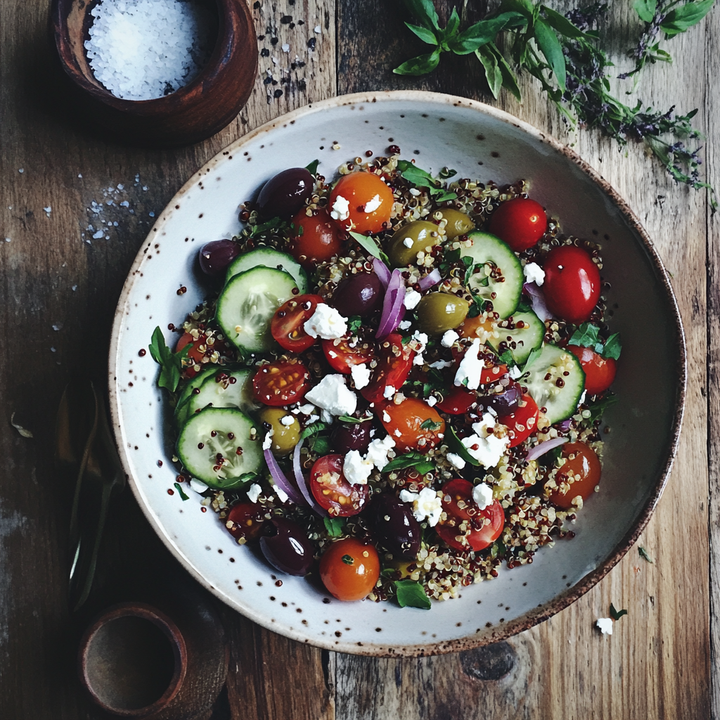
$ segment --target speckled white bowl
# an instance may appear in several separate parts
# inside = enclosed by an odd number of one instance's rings
[[[163,211],[136,259],[121,295],[113,329],[109,376],[111,408],[120,453],[137,500],[160,537],[193,576],[225,602],[260,624],[299,641],[335,650],[372,655],[419,655],[459,650],[497,640],[527,628],[563,609],[600,580],[619,560],[641,533],[663,489],[677,444],[685,391],[685,351],[681,324],[668,278],[647,236],[627,206],[603,180],[567,148],[507,114],[467,99],[421,92],[381,92],[340,97],[303,108],[258,129],[232,144],[192,177]],[[601,489],[580,515],[575,538],[539,552],[533,564],[501,573],[497,579],[464,589],[459,599],[436,604],[428,611],[367,602],[341,603],[301,578],[278,575],[248,549],[237,546],[212,513],[202,514],[198,495],[184,502],[173,489],[172,432],[162,393],[156,386],[157,368],[146,349],[154,327],[181,322],[208,291],[194,271],[197,251],[205,242],[232,235],[240,229],[237,207],[278,171],[320,159],[320,171],[330,178],[339,164],[369,150],[381,155],[391,143],[399,146],[405,158],[414,158],[423,169],[456,168],[461,176],[508,183],[524,177],[531,183],[532,195],[561,220],[563,231],[603,242],[604,277],[613,284],[608,294],[612,329],[622,334],[624,349],[615,386],[619,401],[606,416],[614,431],[608,436]]]

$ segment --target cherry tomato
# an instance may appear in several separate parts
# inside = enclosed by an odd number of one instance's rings
[[[359,391],[368,402],[379,403],[383,401],[386,386],[391,386],[398,390],[402,387],[410,373],[415,352],[402,342],[402,336],[394,333],[387,336],[382,342],[376,353],[377,365],[373,371],[370,383],[364,388]]]
[[[476,393],[461,386],[454,386],[450,389],[443,393],[444,397],[436,406],[440,411],[453,415],[461,415],[467,413],[477,399]]]
[[[521,252],[535,246],[547,229],[547,218],[544,210],[540,204],[528,198],[516,198],[500,205],[490,217],[489,230],[509,245],[514,252]]]
[[[321,457],[314,463],[310,477],[310,489],[318,504],[333,517],[348,517],[360,513],[368,500],[369,496],[369,486],[365,484],[350,484],[343,474],[343,455],[337,454],[332,454]]]
[[[365,544],[354,538],[344,538],[331,544],[325,551],[321,559],[319,568],[322,581],[329,592],[339,600],[348,601],[362,600],[374,589],[380,574],[380,563],[378,553],[372,545]]]
[[[278,308],[271,321],[271,333],[273,337],[284,349],[294,352],[299,353],[309,348],[315,343],[316,339],[305,332],[304,323],[312,317],[319,303],[323,302],[322,296],[306,294],[291,298]]]
[[[594,492],[594,488],[598,485],[601,473],[601,464],[594,450],[586,444],[581,442],[565,443],[562,447],[562,455],[566,460],[565,464],[556,472],[555,481],[559,487],[562,483],[570,483],[569,489],[565,491],[555,490],[551,493],[549,498],[552,503],[563,509],[568,509],[572,507],[572,500],[579,495],[585,500]]]
[[[467,318],[455,329],[461,337],[468,337],[473,339],[477,337],[481,337],[485,333],[492,333],[496,324],[492,318],[482,314],[471,318]]]
[[[425,451],[439,444],[444,436],[445,422],[436,410],[422,400],[414,398],[407,398],[397,405],[391,401],[376,406],[376,411],[389,435],[394,439],[397,449],[401,451],[410,450],[418,450]]]
[[[600,393],[609,388],[614,380],[616,372],[616,361],[611,358],[604,358],[593,350],[591,348],[572,345],[568,345],[567,349],[577,357],[585,374],[585,389],[589,395],[595,395]]]
[[[253,379],[253,392],[255,399],[266,405],[275,406],[282,406],[295,403],[301,400],[309,389],[310,374],[306,367],[299,361],[279,360],[259,368]]]
[[[583,249],[573,246],[564,246],[552,249],[544,262],[545,279],[543,288],[546,302],[550,311],[562,319],[575,324],[580,324],[588,320],[600,297],[601,284],[599,271],[589,254]]]
[[[334,340],[322,340],[322,348],[328,362],[335,371],[345,374],[350,374],[352,366],[369,363],[375,357],[375,350],[373,344],[365,342],[360,338],[348,335]]]
[[[294,229],[289,246],[289,250],[293,257],[305,267],[310,267],[317,263],[326,261],[337,255],[342,250],[342,244],[337,226],[331,219],[326,209],[320,209],[315,215],[308,217],[304,209],[293,218],[292,225]]]
[[[346,219],[337,221],[343,228],[363,234],[380,232],[390,220],[394,200],[392,191],[382,179],[373,173],[361,171],[342,176],[333,189],[329,197],[328,206],[332,211],[339,196],[349,202],[348,211],[349,215]],[[338,205],[342,204],[341,200]]]
[[[265,520],[264,515],[264,511],[258,503],[246,502],[239,502],[232,506],[225,521],[226,526],[232,536],[237,539],[242,539],[249,541],[257,539],[261,532]]]
[[[471,550],[478,551],[487,547],[499,537],[504,527],[505,518],[502,506],[497,500],[481,511],[472,496],[473,486],[471,482],[459,478],[450,481],[443,486],[442,505],[447,517],[436,526],[436,530],[442,539],[452,548],[463,551]]]
[[[533,398],[529,394],[524,394],[520,402],[518,409],[511,413],[506,415],[500,415],[498,418],[499,422],[507,427],[510,439],[509,447],[514,447],[520,444],[536,431],[539,409]]]
[[[215,351],[223,355],[227,348],[221,341],[215,341],[212,345],[208,345],[206,334],[200,334],[196,340],[190,333],[186,332],[178,339],[175,350],[177,352],[189,345],[191,346],[183,363],[183,371],[186,378],[194,378],[202,368],[209,361],[204,359],[212,356]]]

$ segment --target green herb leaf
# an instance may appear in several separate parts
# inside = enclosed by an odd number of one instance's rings
[[[481,47],[493,41],[499,32],[503,30],[510,20],[520,16],[516,13],[504,13],[491,19],[478,22],[470,26],[465,30],[457,35],[452,41],[448,42],[448,46],[455,54],[464,55],[474,52]]]
[[[638,547],[640,557],[647,561],[649,563],[654,564],[653,560],[644,547],[640,546]]]
[[[354,563],[354,559],[349,555],[347,554],[342,556],[342,562],[348,565],[353,565]]]
[[[438,40],[434,31],[424,27],[405,22],[405,25],[418,37],[424,42],[431,45],[438,45]]]
[[[313,452],[319,455],[324,455],[329,453],[331,449],[331,444],[330,439],[326,436],[319,435],[313,438],[311,442],[311,448]]]
[[[174,486],[178,492],[179,495],[183,501],[185,501],[189,500],[189,498],[187,494],[186,494],[181,486],[178,482],[174,482]]]
[[[249,237],[253,238],[264,234],[271,230],[275,230],[279,231],[289,227],[290,223],[278,217],[274,217],[262,223],[251,226],[251,230]]]
[[[612,619],[616,621],[620,619],[624,615],[628,614],[628,611],[625,609],[618,611],[611,602],[610,607],[610,615]]]
[[[412,14],[419,24],[428,29],[439,31],[439,19],[432,0],[405,0],[405,4],[410,13]]]
[[[328,428],[330,424],[318,421],[306,427],[301,433],[301,439],[306,439],[310,437],[314,437]]]
[[[456,37],[460,24],[460,19],[456,7],[453,7],[446,27],[442,32],[443,39],[447,48],[447,41],[452,38]]]
[[[587,322],[580,325],[575,331],[569,340],[568,344],[584,347],[594,347],[599,341],[599,327]]]
[[[565,37],[577,39],[582,38],[589,40],[594,40],[593,37],[583,32],[564,16],[546,5],[542,5],[542,9],[546,22],[556,31]]]
[[[356,315],[357,316],[350,316],[347,323],[348,329],[351,334],[357,333],[363,325],[363,321],[361,317]]]
[[[433,431],[437,430],[442,427],[442,423],[434,421],[431,419],[427,419],[421,423],[420,428],[424,430],[428,430]]]
[[[458,455],[469,464],[476,467],[480,466],[480,462],[471,455],[466,447],[459,438],[456,431],[451,425],[447,424],[445,440],[450,451]]]
[[[259,476],[257,472],[247,472],[240,475],[238,481],[242,483],[247,484],[253,482],[257,480]]]
[[[317,174],[317,170],[320,162],[317,158],[310,163],[306,166],[306,168],[310,173],[311,175],[316,176]]]
[[[554,74],[558,85],[561,91],[564,92],[566,87],[566,66],[562,46],[556,34],[550,26],[542,20],[538,19],[533,26],[536,41]]]
[[[657,9],[657,0],[634,0],[633,8],[637,13],[641,20],[647,23],[651,23],[653,21],[655,13]]]
[[[338,518],[324,517],[323,520],[325,528],[329,536],[335,538],[340,537],[344,534],[345,522],[345,518]]]
[[[396,592],[396,597],[400,607],[412,607],[429,610],[431,607],[431,601],[427,596],[422,585],[414,580],[404,580],[394,581]]]
[[[373,419],[370,417],[366,417],[358,418],[350,416],[343,415],[343,416],[336,417],[338,421],[351,424],[360,424],[365,423]]]
[[[688,2],[681,6],[673,8],[665,17],[660,25],[660,27],[669,38],[687,30],[701,21],[713,7],[714,0],[701,0],[697,2]]]
[[[403,63],[392,71],[393,73],[401,75],[420,76],[432,72],[439,64],[441,50],[438,48],[431,53],[418,56]]]
[[[530,353],[522,369],[523,374],[529,370],[532,365],[538,358],[542,353],[542,347],[538,348],[534,348]]]
[[[389,267],[390,265],[389,258],[380,248],[375,240],[367,236],[351,231],[348,233],[371,255],[379,259]]]
[[[497,540],[491,547],[490,555],[493,560],[498,558],[503,559],[506,554],[506,547],[501,540]]]
[[[482,47],[476,51],[476,56],[480,61],[484,69],[487,83],[492,94],[496,100],[499,96],[500,89],[503,85],[503,75],[498,63],[497,59],[491,48],[487,47]]]
[[[615,333],[608,338],[605,343],[601,353],[602,357],[618,360],[622,350],[619,333]]]
[[[588,404],[588,409],[592,415],[584,422],[593,423],[600,418],[606,410],[617,402],[617,397],[611,393],[608,394],[596,401]]]
[[[420,474],[426,474],[434,469],[434,464],[426,460],[425,456],[417,452],[412,451],[404,455],[397,457],[384,466],[380,472],[386,473],[402,469],[414,467]]]
[[[187,356],[191,348],[190,344],[186,345],[180,352],[175,353],[166,345],[161,328],[157,326],[152,335],[151,342],[149,346],[149,350],[152,357],[161,367],[160,373],[157,383],[158,387],[168,389],[172,394],[176,391],[181,378],[182,364],[183,359]]]

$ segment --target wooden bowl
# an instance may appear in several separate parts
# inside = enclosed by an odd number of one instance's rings
[[[95,79],[84,48],[93,19],[90,12],[97,3],[80,0],[51,0],[51,30],[62,68],[76,90],[82,114],[94,125],[102,127],[112,135],[136,144],[149,145],[178,146],[198,142],[214,134],[231,122],[245,104],[253,89],[258,67],[257,40],[250,10],[244,0],[206,0],[217,9],[218,28],[215,46],[206,64],[192,81],[169,95],[154,99],[137,101],[121,99],[112,94]]]

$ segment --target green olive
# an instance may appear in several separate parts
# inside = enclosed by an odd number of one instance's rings
[[[466,318],[469,308],[469,303],[465,300],[449,293],[435,292],[422,297],[417,307],[418,323],[421,330],[432,335],[441,334],[448,330],[458,327]]]
[[[422,251],[426,251],[440,242],[439,227],[434,223],[423,221],[413,221],[397,230],[391,238],[388,249],[388,255],[394,267],[404,267],[414,262],[418,253]]]
[[[273,432],[271,449],[274,455],[281,457],[289,454],[300,441],[300,425],[296,417],[286,411],[279,408],[266,407],[260,414],[260,418],[263,423],[267,423],[271,427]],[[287,425],[281,421],[286,418],[291,418],[292,422]]]
[[[444,208],[438,211],[441,215],[441,219],[445,219],[447,222],[445,229],[446,237],[451,240],[459,236],[464,235],[474,229],[475,225],[471,218],[466,214],[459,211],[453,208]]]

